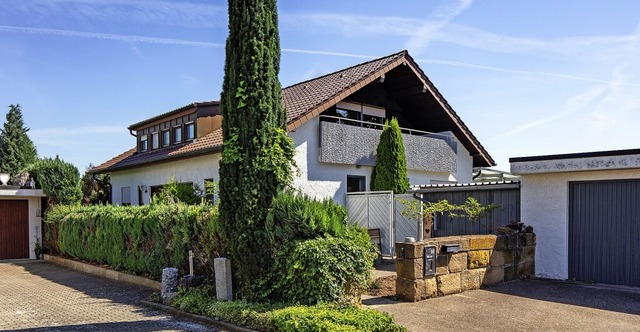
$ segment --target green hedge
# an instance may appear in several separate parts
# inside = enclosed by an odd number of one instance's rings
[[[217,236],[216,231],[217,210],[214,206],[203,204],[195,205],[177,204],[134,206],[56,206],[47,215],[47,227],[51,236],[57,234],[57,241],[50,239],[47,243],[53,251],[78,259],[88,260],[103,264],[108,264],[112,268],[146,275],[155,279],[160,279],[163,268],[170,266],[178,268],[181,273],[188,273],[188,251],[193,249],[198,258],[196,262],[196,272],[205,273],[209,262],[217,255],[222,245]]]
[[[287,306],[281,303],[273,304],[259,304],[242,301],[216,301],[215,296],[215,289],[212,285],[180,292],[172,305],[178,309],[200,315],[208,316],[213,318],[256,330],[263,331],[281,331],[285,332],[294,331],[340,331],[399,332],[406,331],[405,327],[395,324],[393,316],[370,309],[361,309],[356,307],[325,304],[310,306]]]

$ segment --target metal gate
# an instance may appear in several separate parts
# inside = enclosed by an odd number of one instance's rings
[[[0,259],[10,259],[29,258],[29,240],[28,235],[29,231],[28,216],[28,200],[0,200]]]
[[[367,192],[347,193],[346,200],[346,206],[350,223],[356,223],[362,227],[370,229],[380,229],[381,243],[381,254],[387,256],[394,256],[395,250],[393,212],[393,192],[389,191],[383,191],[379,192]]]
[[[578,280],[635,286],[640,286],[640,227],[640,180],[616,180],[609,181],[571,182],[569,192],[569,278]]]

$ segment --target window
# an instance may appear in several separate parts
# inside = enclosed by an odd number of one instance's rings
[[[173,143],[176,144],[181,143],[182,141],[182,127],[176,127],[174,128],[173,129]]]
[[[186,136],[186,140],[193,140],[195,137],[195,124],[193,123],[189,123],[185,125]]]
[[[360,120],[360,112],[355,111],[351,110],[336,108],[336,116],[342,118],[347,119]],[[342,120],[338,120],[338,123],[341,123],[351,125],[359,126],[359,123],[354,121]]]
[[[162,146],[169,146],[171,141],[170,140],[170,131],[168,130],[166,130],[162,132]]]
[[[348,175],[347,178],[347,192],[359,192],[366,191],[365,186],[365,179],[367,179],[363,176],[356,176]]]
[[[127,205],[131,205],[131,192],[130,187],[122,187],[121,190],[121,202],[123,206]]]
[[[141,136],[140,137],[140,141],[139,148],[140,152],[143,152],[148,150],[148,146],[147,135],[143,135]]]
[[[156,132],[152,134],[152,144],[151,148],[153,149],[157,149],[159,146],[159,134],[160,133]]]

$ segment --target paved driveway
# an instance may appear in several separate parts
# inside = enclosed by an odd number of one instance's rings
[[[151,291],[145,288],[96,277],[64,268],[44,261],[30,261],[8,262],[0,262],[0,330],[39,331],[220,331],[213,327],[174,317],[162,312],[140,306],[139,301],[148,297]]]
[[[363,299],[363,303],[375,309],[393,314],[397,322],[405,326],[411,331],[640,331],[640,288],[593,285],[545,280],[528,279],[516,281],[482,290],[470,291],[459,294],[412,303],[398,302],[376,298]]]

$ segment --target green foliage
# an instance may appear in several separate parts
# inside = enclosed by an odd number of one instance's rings
[[[381,332],[406,331],[406,328],[394,323],[393,317],[388,314],[379,312],[371,309],[360,309],[353,307],[340,307],[328,305],[322,305],[314,307],[297,306],[280,309],[273,312],[273,321],[278,331],[286,332],[307,331],[313,332],[334,331],[360,331]]]
[[[83,204],[105,204],[109,203],[110,191],[110,186],[105,184],[110,182],[110,173],[102,174],[94,176],[90,171],[94,167],[91,163],[87,168],[81,180],[81,188],[83,196],[82,201]]]
[[[48,197],[50,204],[54,205],[57,204],[75,204],[80,202],[82,198],[82,191],[79,171],[73,164],[63,161],[57,155],[55,159],[49,158],[38,159],[35,163],[30,166],[29,172],[34,178],[37,184]]]
[[[153,278],[159,278],[164,267],[171,266],[177,267],[183,274],[188,271],[188,250],[193,249],[201,255],[211,255],[204,260],[200,259],[196,261],[196,270],[200,272],[207,271],[216,251],[218,244],[215,224],[217,220],[216,207],[207,204],[191,205],[177,203],[171,204],[136,206],[118,206],[106,205],[84,206],[56,206],[46,215],[48,233],[57,233],[57,249],[60,253],[79,259],[91,260],[103,264],[108,264],[113,268],[147,275]]]
[[[485,206],[481,204],[473,197],[468,197],[464,204],[457,205],[449,203],[447,200],[442,200],[435,202],[421,202],[417,200],[413,200],[411,201],[403,199],[398,200],[407,208],[400,212],[403,216],[409,219],[416,220],[420,218],[424,215],[431,215],[436,213],[441,214],[447,213],[452,217],[457,217],[466,218],[472,222],[476,222],[482,217],[489,213],[494,209],[499,207],[499,205],[493,204]]]
[[[152,204],[171,204],[181,202],[188,204],[198,204],[202,202],[203,195],[203,191],[197,184],[187,183],[178,183],[173,176],[171,177],[168,183],[164,185],[162,189],[153,197]]]
[[[211,285],[180,292],[172,305],[181,310],[210,317],[248,328],[261,331],[334,331],[399,332],[406,331],[405,327],[395,324],[392,316],[388,314],[369,309],[361,309],[349,306],[326,305],[308,306],[286,306],[282,304],[259,304],[242,301],[216,301],[215,296],[215,289]]]
[[[261,254],[268,241],[265,232],[265,219],[273,197],[290,184],[292,177],[293,158],[295,151],[293,141],[286,133],[286,113],[282,106],[281,86],[278,78],[280,55],[276,1],[228,0],[229,34],[226,43],[225,72],[221,97],[221,112],[223,116],[223,148],[220,166],[220,194],[219,198],[221,231],[228,244],[228,253],[233,262],[241,294],[250,295],[250,286],[256,277],[260,277],[268,270],[271,257]]]
[[[2,129],[0,129],[0,170],[4,172],[8,172],[12,177],[24,170],[37,159],[37,154],[35,146],[27,134],[29,130],[24,124],[20,105],[9,105],[9,111],[6,116],[6,121]]]
[[[280,249],[291,241],[309,239],[329,235],[339,237],[345,233],[347,225],[347,213],[345,208],[328,198],[322,201],[317,201],[306,195],[289,190],[285,190],[277,195],[273,200],[266,219],[265,231],[271,255],[276,255]]]
[[[410,187],[407,175],[405,151],[401,131],[396,118],[392,118],[391,121],[387,121],[380,137],[380,142],[377,148],[376,165],[373,170],[371,178],[371,187],[373,191],[387,190],[391,190],[396,194],[401,194],[407,191]]]
[[[346,303],[359,295],[361,290],[365,288],[370,277],[370,271],[373,267],[373,261],[377,255],[376,249],[369,240],[366,231],[354,226],[348,230],[349,235],[341,238],[331,236],[293,242],[279,252],[268,279],[271,286],[269,298],[282,302],[305,304],[314,304],[326,302],[335,302]]]

